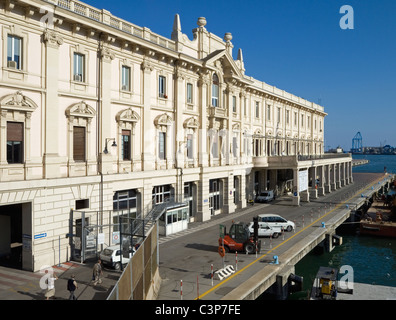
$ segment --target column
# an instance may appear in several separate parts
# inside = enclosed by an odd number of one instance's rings
[[[319,198],[318,197],[318,187],[316,183],[317,171],[317,167],[314,166],[309,169],[311,174],[312,181],[312,185],[310,193],[310,197],[313,199]]]
[[[208,95],[210,83],[208,75],[202,73],[198,82],[198,86],[200,87],[199,94],[200,123],[199,136],[199,144],[198,142],[199,148],[198,153],[199,163],[203,168],[208,166],[207,142],[208,122],[207,115]]]
[[[43,154],[44,174],[45,178],[53,178],[61,176],[59,168],[60,164],[58,137],[59,137],[59,106],[58,91],[59,69],[59,46],[63,44],[63,39],[56,31],[46,29],[43,35],[43,40],[45,47],[45,89],[46,87],[44,113],[45,111],[45,121],[43,127],[44,146]]]
[[[294,168],[293,171],[293,193],[292,204],[296,206],[299,206],[300,204],[299,185],[299,172],[298,168]]]
[[[197,184],[198,189],[197,206],[197,212],[196,216],[197,220],[195,220],[201,222],[203,221],[210,220],[209,201],[209,177],[203,174]]]
[[[110,121],[111,117],[111,72],[111,63],[115,56],[110,49],[105,45],[99,49],[100,63],[100,92],[101,98],[99,102],[98,122],[99,130],[99,154],[101,166],[100,169],[103,174],[112,173],[113,157],[110,151],[106,154],[103,152],[106,147],[106,139],[115,138],[117,142],[117,132],[111,131]],[[108,140],[108,144],[107,149],[110,150],[112,142],[114,141]]]
[[[319,170],[318,175],[319,182],[318,189],[318,195],[320,196],[324,196],[325,194],[325,188],[324,184],[325,178],[325,167],[323,165],[318,167]]]
[[[232,193],[234,182],[234,176],[232,173],[228,173],[228,177],[223,179],[224,186],[223,191],[224,189],[223,200],[223,208],[222,212],[225,213],[233,213],[235,210],[235,205],[233,199],[233,191]]]
[[[337,189],[336,180],[336,164],[332,164],[330,165],[331,171],[331,190],[335,190]]]
[[[143,143],[142,150],[142,156],[143,170],[147,171],[154,170],[155,164],[154,149],[155,151],[155,141],[157,140],[152,138],[157,136],[156,130],[153,123],[153,119],[151,119],[150,91],[151,85],[151,73],[154,68],[146,56],[141,64],[141,68],[143,73],[143,114],[142,129],[141,134],[143,135],[142,139]]]
[[[330,166],[329,164],[324,166],[325,172],[325,176],[326,180],[325,185],[325,193],[331,193],[331,179],[330,170]]]
[[[174,121],[175,125],[175,135],[176,143],[175,147],[176,155],[176,168],[183,168],[185,165],[185,141],[185,137],[183,125],[183,103],[185,99],[184,91],[185,93],[184,84],[184,76],[181,70],[180,62],[177,62],[174,79],[175,95],[174,99],[175,107],[175,117]]]
[[[341,170],[342,163],[338,163],[335,165],[337,170],[336,171],[336,185],[337,189],[342,187],[341,182],[341,172],[342,168]]]

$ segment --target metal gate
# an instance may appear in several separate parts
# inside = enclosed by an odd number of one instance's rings
[[[82,263],[90,259],[96,259],[101,251],[108,246],[121,243],[127,240],[131,245],[137,243],[131,240],[137,229],[141,229],[144,225],[138,217],[138,214],[129,210],[121,210],[117,211],[111,210],[107,210],[102,212],[98,211],[89,211],[71,210],[69,222],[69,243],[71,250],[71,259]]]

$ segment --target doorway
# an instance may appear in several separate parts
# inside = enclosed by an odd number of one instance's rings
[[[19,204],[0,206],[0,265],[18,269],[25,269],[32,270],[31,241],[32,237],[31,232],[31,203],[22,203],[24,204]]]

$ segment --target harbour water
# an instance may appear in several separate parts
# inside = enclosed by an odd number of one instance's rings
[[[300,276],[304,277],[302,292],[292,294],[289,299],[296,300],[307,299],[315,276],[320,266],[326,266],[339,268],[343,265],[350,265],[353,269],[354,282],[392,287],[396,287],[396,238],[380,238],[360,235],[350,230],[347,231],[342,229],[336,232],[343,237],[343,242],[342,246],[338,246],[330,253],[315,254],[313,252],[309,254],[295,266],[295,273]],[[379,173],[384,172],[384,166],[388,173],[396,173],[396,155],[353,155],[353,159],[366,159],[370,162],[365,165],[354,167],[352,172],[372,172]],[[396,299],[396,296],[388,298]]]

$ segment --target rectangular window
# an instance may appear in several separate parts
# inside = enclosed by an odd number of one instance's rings
[[[193,85],[191,83],[187,83],[187,103],[193,103]]]
[[[238,157],[238,141],[237,137],[233,137],[233,142],[232,147],[233,153],[233,157]]]
[[[256,106],[256,118],[259,118],[260,114],[259,109],[259,102],[257,101],[255,102]]]
[[[218,158],[219,156],[219,148],[218,133],[216,133],[213,137],[212,150],[212,154],[214,158]]]
[[[280,123],[281,117],[281,112],[280,108],[277,108],[277,123]]]
[[[247,98],[244,98],[244,116],[248,115],[247,114]]]
[[[236,113],[237,111],[237,101],[236,96],[233,96],[232,99],[232,104],[233,112]]]
[[[289,125],[289,112],[290,114],[289,110],[286,110],[286,124]]]
[[[85,82],[85,55],[78,53],[74,53],[73,70],[73,80],[79,82]]]
[[[7,163],[23,163],[23,144],[24,146],[23,132],[24,128],[23,123],[17,122],[7,122]]]
[[[137,195],[136,190],[132,189],[131,190],[127,190],[119,191],[115,192],[115,193],[113,197],[113,210],[122,210],[126,209],[127,210],[136,211],[137,205]]]
[[[294,125],[297,126],[297,119],[298,115],[297,117],[297,112],[294,112]]]
[[[271,107],[269,104],[267,107],[267,120],[270,121],[271,119]]]
[[[122,66],[122,90],[126,91],[130,91],[131,90],[130,81],[131,70],[130,67],[126,66]]]
[[[85,131],[85,127],[80,127],[74,126],[73,129],[73,157],[74,161],[85,161],[85,154],[86,142]]]
[[[165,76],[159,76],[159,97],[163,98],[167,98],[166,91],[166,80]]]
[[[191,160],[191,159],[195,158],[193,156],[193,136],[192,134],[188,134],[187,137],[187,158]]]
[[[165,160],[166,156],[166,133],[164,132],[159,132],[159,154],[158,152],[159,159],[164,160]]]
[[[218,105],[219,95],[219,86],[215,84],[212,84],[212,106],[214,107],[218,107],[219,103]]]
[[[305,126],[304,125],[304,115],[301,115],[301,127]]]
[[[125,160],[131,160],[131,131],[129,130],[122,130],[122,140],[121,149],[122,159]]]
[[[8,35],[7,40],[7,67],[17,69],[22,69],[22,39],[19,37],[11,35]]]

